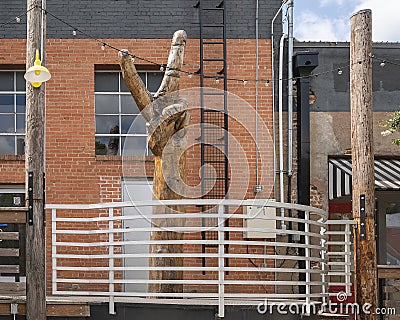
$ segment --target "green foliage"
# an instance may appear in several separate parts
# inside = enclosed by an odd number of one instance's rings
[[[386,128],[386,130],[381,132],[382,136],[387,136],[391,135],[396,132],[400,132],[400,111],[393,112],[395,113],[390,114],[390,118],[387,120],[382,122],[381,125],[382,127]],[[393,144],[400,146],[400,138],[394,138],[396,139],[392,139]]]

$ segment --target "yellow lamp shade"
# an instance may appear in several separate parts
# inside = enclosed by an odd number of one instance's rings
[[[46,67],[42,66],[39,57],[39,52],[40,51],[36,50],[36,58],[33,66],[28,69],[25,74],[24,77],[27,81],[31,83],[33,87],[37,88],[41,86],[42,82],[44,82],[48,81],[51,77],[51,75],[49,71]]]

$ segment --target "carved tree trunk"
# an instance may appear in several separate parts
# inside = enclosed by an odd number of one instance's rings
[[[186,32],[179,29],[174,35],[164,78],[156,94],[152,96],[148,91],[137,73],[133,60],[127,51],[120,51],[119,56],[119,61],[125,82],[140,111],[148,124],[149,146],[154,155],[154,167],[153,196],[159,200],[183,199],[183,190],[186,179],[186,132],[185,127],[190,123],[190,116],[187,110],[187,103],[179,98],[174,94],[168,94],[177,90],[179,86],[180,73],[183,63],[184,52],[186,43]],[[156,227],[166,228],[167,231],[159,231],[151,232],[150,240],[183,240],[183,233],[168,231],[168,226],[182,226],[182,219],[153,219],[152,224]],[[166,271],[154,270],[149,273],[150,280],[183,280],[183,274],[181,270],[171,270]],[[183,267],[183,258],[174,258],[157,257],[150,259],[150,267]],[[183,284],[149,284],[148,288],[149,292],[183,292]],[[183,253],[183,245],[171,245],[159,244],[150,246],[150,253]],[[172,207],[157,207],[153,208],[153,214],[164,214],[178,212],[183,212],[183,208],[175,206]]]

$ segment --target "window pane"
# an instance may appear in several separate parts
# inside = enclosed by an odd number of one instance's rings
[[[96,137],[96,143],[95,141],[96,147],[96,155],[116,155],[118,154],[119,144],[119,137],[117,136],[112,136],[110,137]]]
[[[139,76],[142,80],[146,87],[146,72],[138,72]]]
[[[107,134],[111,133],[114,134],[118,134],[119,132],[119,117],[117,116],[96,116],[96,133],[99,134],[104,133],[102,134]]]
[[[0,116],[0,132],[3,133],[14,133],[14,115],[10,114],[3,114],[1,115]]]
[[[145,134],[147,133],[146,128],[146,122],[142,116],[121,116],[122,133],[137,134]]]
[[[95,91],[98,92],[118,92],[118,72],[96,72],[95,75]]]
[[[24,73],[22,72],[16,72],[16,91],[26,91],[26,82],[24,78]]]
[[[131,133],[130,130],[132,124],[135,118],[135,116],[121,116],[121,133]]]
[[[386,213],[386,237],[387,245],[386,243],[387,253],[387,264],[396,265],[400,265],[400,250],[399,252],[400,247],[399,242],[400,244],[400,212]],[[395,209],[396,207],[392,208]]]
[[[146,134],[146,122],[142,116],[121,116],[121,133],[123,134],[127,133],[132,134]]]
[[[118,95],[106,95],[96,94],[95,97],[95,110],[96,114],[118,114],[119,112],[119,106]]]
[[[16,109],[17,113],[25,113],[26,107],[26,96],[21,94],[20,95],[16,95]]]
[[[138,114],[140,113],[138,108],[134,100],[131,95],[121,95],[121,113],[126,114]]]
[[[14,137],[4,136],[0,136],[0,154],[6,154],[11,155],[15,154],[14,149]]]
[[[25,133],[25,114],[17,114],[16,117],[16,132],[19,133]]]
[[[14,91],[14,72],[0,72],[0,91]]]
[[[136,137],[130,136],[128,137],[122,138],[122,142],[121,140],[123,150],[122,153],[125,156],[142,156],[146,155],[147,144],[147,140],[146,137]]]
[[[156,92],[158,89],[160,85],[163,78],[164,73],[160,72],[150,72],[146,75],[148,76],[147,82],[148,80],[147,87],[150,92]]]
[[[18,136],[16,137],[17,145],[16,143],[17,149],[17,155],[21,155],[25,154],[25,137],[23,136]]]
[[[14,113],[14,95],[0,95],[0,113]]]

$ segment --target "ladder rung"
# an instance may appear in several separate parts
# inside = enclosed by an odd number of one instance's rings
[[[225,110],[208,109],[204,109],[203,112],[208,112],[221,113],[225,113]]]
[[[225,9],[223,8],[204,8],[201,10],[206,11],[221,11]]]
[[[203,180],[211,181],[215,180],[220,181],[225,181],[230,179],[224,178],[217,178],[219,177],[211,178],[205,178],[204,176]]]
[[[202,25],[202,27],[212,28],[213,27],[222,27],[223,29],[224,25],[225,24],[208,24],[206,25]]]
[[[224,10],[223,6],[222,8],[214,7],[216,8],[209,7],[207,8],[202,8],[203,11],[211,11],[220,10]]]
[[[224,59],[218,58],[203,58],[203,61],[224,61]]]
[[[204,75],[203,78],[211,79],[215,79],[224,80],[225,78],[225,76],[208,76]]]
[[[213,41],[209,42],[211,41],[205,41],[207,42],[203,42],[203,44],[214,45],[222,45],[225,43],[223,42],[211,42]]]
[[[204,94],[203,92],[203,95],[214,96],[224,96],[225,94],[226,93],[216,92],[208,92],[210,93],[205,92]]]
[[[223,160],[208,160],[203,162],[207,163],[224,163],[227,161]]]
[[[205,147],[210,147],[221,146],[225,146],[225,144],[223,143],[207,143],[205,140],[203,143]],[[223,140],[222,138],[221,140]]]

